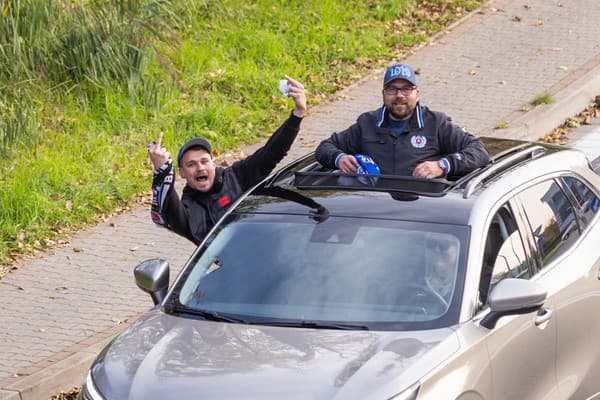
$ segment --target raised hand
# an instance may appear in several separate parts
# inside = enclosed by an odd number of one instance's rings
[[[305,89],[303,85],[299,82],[285,74],[285,78],[290,86],[288,92],[288,96],[292,98],[295,103],[295,107],[293,111],[294,115],[301,118],[305,116],[307,111],[307,106]]]
[[[162,147],[163,132],[161,132],[158,137],[156,141],[151,143],[149,146],[148,151],[150,158],[155,169],[165,164],[170,158],[170,154],[165,147]]]

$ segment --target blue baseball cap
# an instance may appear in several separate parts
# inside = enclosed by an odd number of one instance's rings
[[[355,154],[354,156],[360,165],[357,170],[357,174],[380,175],[381,173],[379,168],[372,158],[370,156],[363,154]],[[361,177],[357,177],[358,181],[364,184],[369,184],[374,185],[377,181],[377,177],[368,177],[368,179],[364,179],[367,177]]]
[[[360,165],[357,172],[359,174],[372,174],[377,175],[381,174],[380,170],[378,166],[370,156],[363,154],[355,154],[354,156]]]
[[[412,85],[417,86],[416,82],[416,78],[414,70],[410,66],[403,64],[396,64],[389,67],[385,72],[383,85],[384,87],[389,83],[394,80],[399,79],[403,79],[411,83]]]

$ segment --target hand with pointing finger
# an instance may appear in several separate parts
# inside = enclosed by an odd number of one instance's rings
[[[161,132],[156,142],[151,143],[148,149],[149,156],[155,169],[163,165],[168,161],[170,157],[170,153],[168,152],[166,148],[162,147],[163,132]]]

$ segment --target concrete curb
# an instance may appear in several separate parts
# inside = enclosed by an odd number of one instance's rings
[[[102,350],[109,340],[105,340],[81,351],[73,354],[64,359],[29,376],[25,377],[10,385],[0,391],[0,399],[5,400],[22,400],[47,399],[48,393],[56,394],[62,391],[67,391],[82,383],[86,373],[98,353]]]
[[[489,129],[482,132],[484,136],[538,141],[545,135],[550,133],[557,127],[563,124],[565,120],[578,114],[593,102],[595,97],[600,94],[600,55],[598,55],[568,77],[550,88],[547,92],[556,100],[551,104],[537,106],[528,112],[516,111],[503,118],[511,127],[507,129]]]
[[[41,368],[27,376],[6,380],[3,382],[9,382],[0,388],[0,400],[48,400],[50,396],[60,393],[62,391],[68,391],[72,389],[76,386],[81,386],[88,370],[100,351],[122,330],[126,329],[126,325],[117,332],[113,329],[106,333],[111,336],[101,335],[101,338],[92,338],[85,341],[92,342],[96,340],[94,344],[92,344],[72,353],[64,358],[47,366]]]

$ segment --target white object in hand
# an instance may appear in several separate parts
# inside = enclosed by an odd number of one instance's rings
[[[284,96],[288,96],[288,92],[291,87],[291,86],[286,79],[284,79],[279,81],[279,90]]]

